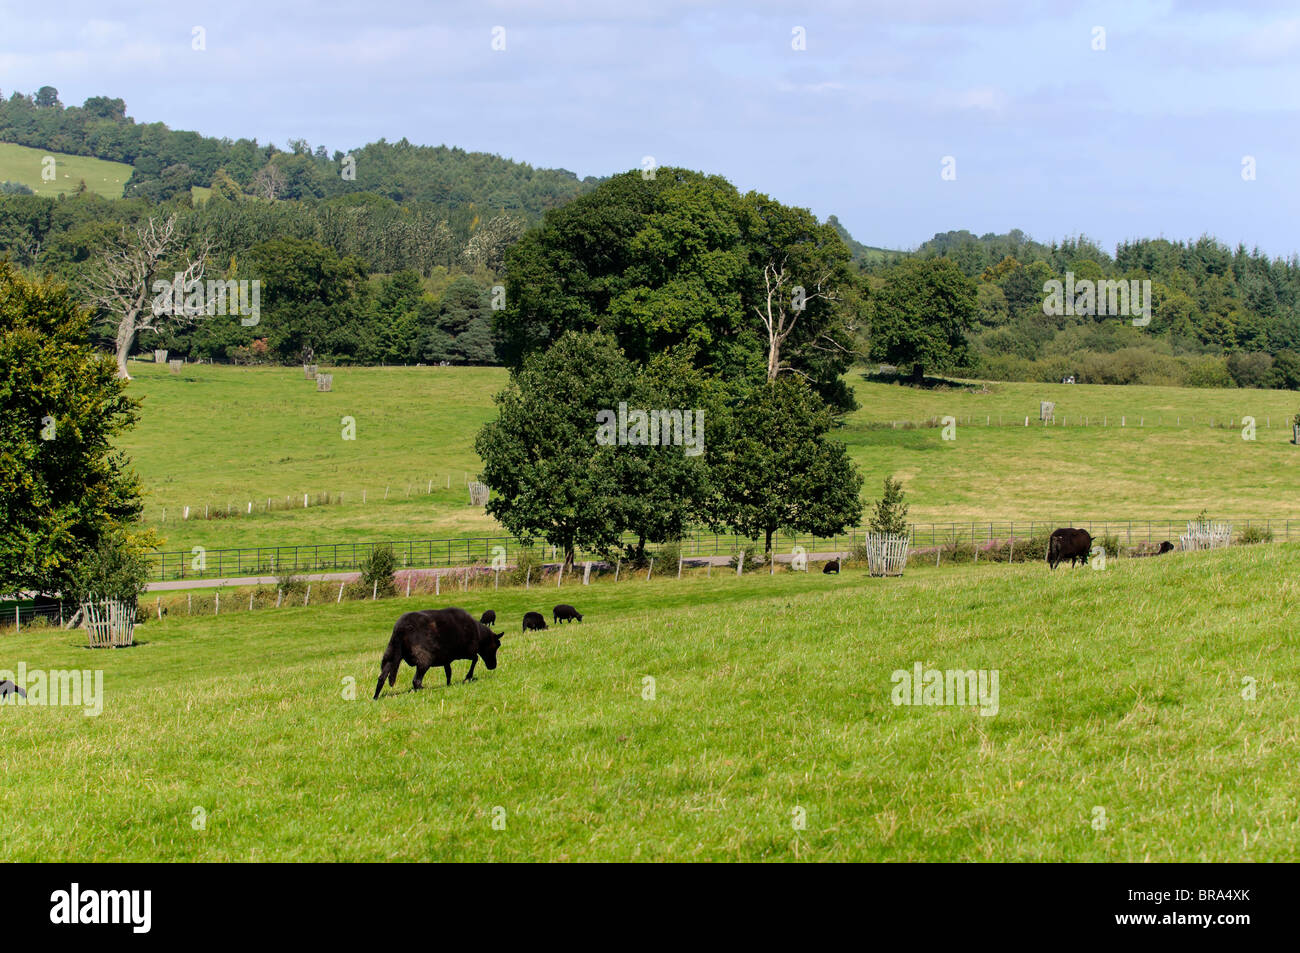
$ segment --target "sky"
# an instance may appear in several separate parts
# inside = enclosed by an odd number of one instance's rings
[[[1004,232],[1017,227],[1042,242],[1084,234],[1107,248],[1138,236],[1192,240],[1204,234],[1286,258],[1300,252],[1300,127],[1300,5],[1272,0],[1129,2],[971,0],[793,3],[695,3],[676,0],[429,3],[340,2],[100,3],[64,0],[56,5],[0,0],[0,94],[54,85],[67,105],[97,94],[123,98],[135,120],[286,147],[291,138],[344,151],[381,138],[495,153],[535,165],[600,177],[653,163],[700,169],[842,223],[867,245],[909,249],[943,231]]]

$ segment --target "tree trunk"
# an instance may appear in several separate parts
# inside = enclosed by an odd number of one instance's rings
[[[136,316],[133,312],[122,317],[116,336],[116,359],[118,370],[118,377],[125,380],[131,380],[127,367],[127,359],[136,334]]]
[[[924,382],[924,365],[918,362],[913,365],[912,381],[916,385],[922,385]]]
[[[767,528],[766,533],[765,554],[770,558],[772,547],[772,543],[774,532],[774,528]]]

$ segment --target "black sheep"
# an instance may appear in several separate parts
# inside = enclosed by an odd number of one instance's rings
[[[479,621],[481,624],[489,626],[495,623],[496,617],[494,610],[487,610],[482,615]]]
[[[449,608],[404,613],[397,621],[381,661],[381,671],[373,698],[378,699],[385,679],[393,687],[400,664],[404,661],[416,669],[412,687],[420,690],[425,672],[433,666],[443,666],[448,686],[451,680],[451,663],[456,660],[470,660],[471,665],[465,681],[472,680],[477,660],[481,657],[489,670],[495,669],[502,636],[474,619],[462,608]]]
[[[526,612],[523,618],[523,622],[522,631],[535,630],[544,630],[548,628],[542,615],[537,612]]]
[[[824,566],[822,574],[838,574],[840,571],[840,563],[838,559],[828,561]]]
[[[1090,554],[1093,538],[1087,531],[1075,528],[1061,528],[1054,531],[1049,538],[1047,557],[1048,566],[1053,570],[1066,559],[1069,559],[1072,567],[1077,563],[1086,565]]]
[[[558,604],[553,609],[553,622],[558,623],[575,620],[582,622],[583,616],[573,606],[566,604]]]

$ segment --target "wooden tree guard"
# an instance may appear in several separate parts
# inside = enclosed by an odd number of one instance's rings
[[[120,647],[132,645],[134,636],[135,608],[119,600],[99,600],[83,603],[82,610],[91,648]]]
[[[873,576],[902,576],[906,566],[909,543],[909,537],[905,534],[886,534],[868,533],[865,541],[869,573]]]

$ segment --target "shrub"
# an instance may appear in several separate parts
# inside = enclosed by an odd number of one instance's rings
[[[765,565],[764,557],[758,553],[757,543],[748,542],[729,558],[728,565],[733,569],[738,568],[741,552],[744,556],[743,572],[749,572],[757,569]]]
[[[391,597],[396,595],[395,573],[397,564],[396,557],[391,546],[375,546],[360,566],[362,582],[367,592],[373,592],[378,596]]]
[[[1271,542],[1273,541],[1273,532],[1268,528],[1255,525],[1251,525],[1238,535],[1238,543],[1247,545],[1252,544]]]
[[[281,590],[286,598],[293,595],[300,595],[305,593],[308,580],[292,571],[286,571],[276,575],[277,588]]]
[[[660,547],[655,557],[657,564],[666,569],[670,568],[675,572],[678,563],[682,555],[682,546],[680,540],[669,540]]]
[[[514,567],[510,572],[508,578],[512,584],[523,586],[529,577],[534,582],[540,582],[542,574],[543,558],[535,546],[521,546],[516,550]]]
[[[141,546],[123,531],[114,531],[105,535],[96,547],[83,558],[73,572],[70,584],[70,593],[76,601],[81,602],[90,598],[118,600],[134,607],[147,585],[150,574],[149,563]]]

